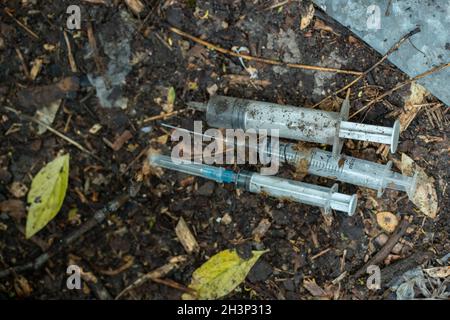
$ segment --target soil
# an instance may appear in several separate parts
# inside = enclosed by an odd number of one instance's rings
[[[258,78],[252,82],[238,58],[220,54],[169,31],[168,27],[173,26],[224,48],[247,47],[251,55],[291,62],[364,71],[380,59],[380,55],[318,10],[312,24],[300,31],[301,4],[294,1],[279,8],[267,9],[276,2],[268,1],[148,1],[141,15],[136,15],[121,1],[107,1],[103,4],[94,4],[89,1],[55,1],[45,5],[38,1],[6,1],[0,3],[0,104],[32,116],[36,110],[18,102],[17,97],[21,90],[54,84],[72,75],[79,79],[79,88],[66,94],[51,127],[84,146],[103,161],[100,161],[49,131],[38,136],[35,124],[6,109],[0,109],[0,202],[14,199],[26,206],[26,195],[15,194],[11,187],[17,181],[29,188],[33,176],[62,150],[70,154],[69,186],[63,206],[58,215],[30,241],[22,235],[26,217],[25,212],[0,213],[0,270],[29,262],[77,228],[111,200],[126,193],[133,193],[126,205],[70,246],[63,249],[39,269],[16,274],[0,279],[0,298],[69,299],[98,299],[97,289],[86,281],[82,290],[68,290],[66,268],[74,261],[96,277],[113,298],[143,274],[166,264],[172,256],[187,255],[174,230],[179,217],[183,217],[198,242],[201,250],[164,277],[187,287],[195,269],[220,250],[236,248],[243,257],[251,255],[251,250],[269,249],[250,272],[245,282],[227,297],[233,299],[310,299],[316,297],[303,283],[312,279],[331,297],[341,299],[379,299],[393,297],[386,286],[380,290],[368,290],[364,278],[354,281],[348,276],[338,283],[331,283],[343,273],[353,274],[381,248],[374,239],[383,232],[374,218],[377,211],[391,211],[399,217],[410,216],[411,222],[399,253],[390,255],[381,269],[421,252],[432,252],[433,259],[442,257],[450,251],[448,236],[450,231],[448,148],[449,126],[431,122],[427,112],[421,110],[401,137],[398,152],[383,159],[376,144],[347,142],[342,153],[374,161],[400,160],[403,151],[435,179],[440,211],[435,219],[426,218],[401,192],[388,191],[378,200],[375,191],[341,183],[340,192],[359,195],[357,213],[351,218],[337,212],[325,217],[318,208],[234,190],[229,186],[168,171],[159,177],[145,172],[143,153],[150,147],[168,152],[173,142],[160,137],[169,133],[162,122],[191,129],[195,120],[204,120],[201,113],[185,110],[188,101],[207,101],[211,92],[243,98],[309,107],[351,81],[355,76],[289,68],[245,61],[246,66],[256,68]],[[408,77],[387,61],[351,89],[351,113]],[[353,121],[390,126],[410,93],[408,85],[356,116]],[[121,297],[125,299],[179,299],[183,291],[161,283],[149,281]],[[103,104],[90,82],[107,72],[118,81],[109,85],[113,92]],[[81,31],[67,30],[67,7],[73,4],[81,6]],[[173,109],[184,111],[164,120],[145,121],[172,108],[166,104],[169,87],[175,88],[176,96]],[[259,242],[254,240],[252,232],[264,218],[271,224]],[[342,93],[319,108],[337,111],[346,93]],[[304,182],[333,186],[333,180],[302,174]],[[43,59],[43,66],[33,81],[27,75],[37,58]],[[285,166],[280,169],[279,176],[292,179],[296,168]],[[88,32],[90,23],[97,43],[97,52],[89,45]],[[35,38],[6,13],[6,9],[40,38]],[[68,37],[77,70],[71,66],[64,31]],[[315,28],[313,22],[320,19],[330,30]],[[69,212],[75,208],[78,216],[69,218]],[[243,165],[242,169],[257,170],[256,166]],[[99,123],[102,129],[94,133],[91,129]],[[426,103],[434,103],[437,99],[428,96]],[[444,124],[449,115],[442,110]]]

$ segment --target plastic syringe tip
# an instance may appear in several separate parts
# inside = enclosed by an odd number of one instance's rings
[[[205,112],[206,110],[207,105],[204,103],[192,101],[188,102],[187,103],[188,107],[193,109],[199,111]]]

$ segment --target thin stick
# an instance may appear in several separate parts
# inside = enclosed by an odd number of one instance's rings
[[[327,72],[346,74],[360,75],[364,72],[348,70],[344,70],[335,68],[324,67],[292,63],[286,63],[281,61],[257,57],[245,54],[237,53],[223,48],[191,35],[174,27],[170,27],[169,30],[181,36],[189,39],[208,48],[219,52],[224,54],[242,58],[251,61],[255,61],[264,63],[272,65],[277,65],[294,68]]]
[[[164,277],[170,272],[176,268],[187,260],[187,256],[181,255],[179,256],[172,257],[168,263],[160,267],[145,274],[136,280],[131,284],[121,291],[115,298],[115,300],[120,299],[123,295],[132,290],[133,290],[148,281],[151,280]]]
[[[360,109],[351,115],[349,118],[350,119],[352,118],[361,112],[365,110],[380,100],[396,91],[401,88],[413,82],[430,75],[437,72],[450,66],[450,62],[445,64],[440,65],[420,74],[401,83],[396,85],[396,86],[377,97],[368,103]]]
[[[348,84],[333,93],[311,107],[313,108],[317,107],[325,101],[329,99],[346,90],[365,77],[373,70],[386,60],[393,52],[397,51],[400,46],[408,39],[416,33],[420,32],[420,28],[417,27],[411,31],[406,34],[390,48],[382,58],[356,78]]]
[[[185,108],[187,109],[183,109],[174,111],[167,113],[162,114],[150,117],[143,120],[143,123],[146,123],[157,120],[166,119],[169,117],[174,116],[178,114],[186,111],[190,109]]]
[[[409,222],[407,218],[403,218],[399,225],[397,227],[395,231],[391,236],[383,247],[370,259],[367,262],[364,266],[357,271],[353,278],[357,279],[366,272],[368,266],[373,265],[378,265],[387,257],[399,240],[405,233],[409,225]]]
[[[8,107],[3,107],[7,110],[13,112],[18,116],[26,120],[31,121],[35,123],[45,127],[48,130],[54,134],[65,140],[90,156],[94,158],[104,164],[106,163],[105,161],[84,147],[82,145],[63,134],[56,130],[47,124],[33,117],[23,114],[12,108]]]
[[[28,27],[13,16],[11,12],[10,12],[8,8],[6,8],[5,7],[4,12],[10,17],[21,27],[35,39],[38,40],[40,40],[39,36],[35,33]]]
[[[26,78],[31,79],[30,72],[28,67],[21,52],[19,48],[16,47],[15,49],[18,57],[21,62],[23,70],[25,74]]]
[[[121,195],[110,202],[103,208],[94,213],[94,216],[88,220],[78,229],[59,241],[46,252],[42,254],[32,261],[20,266],[12,267],[2,271],[0,271],[0,279],[11,274],[32,270],[38,270],[51,258],[63,249],[71,244],[87,232],[97,225],[103,222],[109,214],[115,212],[128,201],[128,195]]]
[[[68,52],[68,58],[71,69],[72,72],[76,73],[78,72],[77,67],[71,48],[70,42],[66,31],[63,32],[63,33],[67,48]]]

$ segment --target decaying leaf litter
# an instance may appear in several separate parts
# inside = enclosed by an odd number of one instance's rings
[[[160,120],[188,128],[201,116],[185,110],[185,101],[204,101],[214,93],[295,105],[312,106],[352,81],[356,76],[288,67],[288,63],[358,71],[366,71],[381,58],[347,31],[307,4],[294,2],[279,6],[274,2],[229,4],[206,1],[157,1],[140,6],[141,1],[110,2],[70,1],[82,7],[82,29],[78,31],[65,30],[67,1],[62,1],[44,6],[6,0],[0,11],[0,101],[1,105],[0,178],[0,273],[8,268],[32,263],[26,271],[3,277],[0,283],[0,295],[5,297],[68,298],[116,297],[134,283],[139,283],[119,298],[179,299],[184,294],[194,294],[189,286],[197,269],[222,250],[234,250],[244,262],[252,258],[252,251],[269,250],[260,257],[243,281],[226,297],[275,299],[386,298],[427,296],[421,279],[435,276],[435,292],[445,295],[445,278],[449,252],[448,169],[448,110],[432,97],[406,85],[356,115],[357,119],[384,125],[400,115],[403,131],[397,155],[390,156],[377,145],[348,141],[343,151],[353,156],[380,162],[391,156],[399,170],[407,170],[406,164],[420,166],[435,185],[437,202],[432,202],[425,213],[399,192],[390,191],[379,200],[373,191],[343,184],[340,189],[347,193],[359,192],[360,202],[357,215],[349,218],[338,215],[326,218],[315,208],[232,191],[228,187],[176,173],[162,172],[156,177],[142,162],[149,148],[167,153],[171,145],[167,130],[160,126]],[[58,215],[31,239],[25,240],[25,221],[29,209],[26,198],[33,177],[62,151],[71,155],[67,194]],[[386,60],[351,87],[352,112],[356,112],[407,78]],[[352,279],[352,275],[381,251],[381,268],[393,277],[379,291],[368,291],[363,279]],[[102,285],[100,289],[87,280],[83,291],[70,291],[65,288],[66,267],[75,257],[87,274],[91,273]],[[244,60],[218,52],[171,31],[171,27],[230,51],[234,48],[248,48],[240,53],[284,63],[275,65],[256,60]],[[112,200],[125,195],[133,196],[122,208],[113,207],[100,225],[89,220]],[[409,226],[389,251],[393,226],[407,215]],[[345,91],[317,106],[327,110],[336,110],[345,95]],[[306,175],[304,181],[331,186],[333,181]],[[52,128],[44,132],[26,117],[36,117]],[[46,266],[35,268],[34,259],[47,254]],[[289,178],[296,169],[284,167],[279,175]],[[64,248],[54,247],[59,239],[73,239]],[[415,276],[414,285],[406,275],[399,279],[406,271]],[[92,232],[78,232],[89,222]],[[74,85],[64,86],[64,79],[75,79]],[[14,108],[19,114],[2,107]]]

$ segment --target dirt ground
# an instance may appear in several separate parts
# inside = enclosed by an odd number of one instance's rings
[[[425,267],[437,266],[436,261],[450,252],[450,219],[448,185],[449,175],[448,114],[444,105],[433,110],[443,116],[438,121],[423,107],[400,137],[398,152],[383,159],[376,144],[349,141],[344,146],[344,154],[384,163],[390,159],[399,161],[404,152],[435,179],[439,208],[436,219],[426,218],[402,192],[388,191],[379,199],[375,191],[341,183],[340,192],[359,195],[357,213],[351,218],[338,213],[326,218],[318,208],[236,191],[228,186],[167,171],[160,177],[147,174],[143,154],[151,146],[167,152],[172,144],[162,122],[191,129],[194,119],[201,120],[203,115],[186,110],[187,101],[206,101],[212,93],[310,107],[352,80],[356,76],[275,66],[252,61],[245,64],[257,71],[257,79],[252,80],[238,58],[219,53],[169,31],[170,25],[224,48],[247,46],[251,55],[272,59],[351,70],[364,71],[378,61],[381,56],[319,11],[306,29],[300,30],[300,18],[308,3],[294,2],[272,8],[276,1],[173,1],[146,0],[144,9],[138,16],[122,1],[55,1],[44,5],[42,1],[6,1],[0,3],[0,203],[13,199],[18,208],[0,213],[0,270],[30,262],[80,226],[110,201],[124,194],[133,195],[124,206],[75,242],[61,249],[39,269],[15,273],[0,279],[0,298],[73,299],[99,298],[99,291],[106,291],[113,298],[142,275],[167,263],[172,256],[187,255],[174,230],[179,217],[183,217],[201,247],[199,253],[188,255],[187,261],[164,277],[165,283],[148,281],[124,295],[121,299],[179,299],[194,270],[220,250],[236,248],[243,258],[253,250],[269,249],[250,272],[246,280],[227,298],[236,299],[311,299],[315,298],[356,299],[377,299],[396,298],[388,284],[398,275],[423,263]],[[29,241],[24,236],[26,194],[17,190],[17,182],[29,189],[33,176],[62,149],[71,154],[69,186],[63,206],[56,218]],[[61,96],[63,100],[51,127],[85,147],[95,158],[48,130],[39,136],[35,124],[2,107],[7,106],[31,117],[41,106],[20,98],[21,91],[54,83],[74,75],[79,87]],[[351,278],[381,247],[378,237],[383,233],[374,216],[378,211],[390,211],[399,218],[407,216],[412,220],[396,251],[391,253],[380,266],[386,273],[381,290],[368,290],[364,278]],[[408,78],[387,61],[351,88],[351,114],[380,94]],[[410,93],[408,85],[355,116],[354,121],[391,126]],[[81,265],[88,276],[97,277],[97,284],[87,280],[82,290],[68,290],[66,268],[73,263]],[[66,9],[71,3],[81,6],[81,30],[71,31],[66,28]],[[112,95],[100,97],[92,84],[107,72],[111,75]],[[270,222],[270,227],[258,243],[251,233],[264,218]],[[328,110],[338,110],[345,92],[318,107]],[[331,186],[335,181],[314,176],[304,176],[303,181]],[[284,165],[278,175],[289,179],[295,175],[295,169]],[[165,104],[170,86],[176,90],[174,106]],[[165,119],[151,120],[163,112],[170,112],[183,110]],[[34,79],[32,73],[37,59],[42,60],[42,66]],[[436,106],[437,100],[429,95],[424,103]],[[317,286],[304,285],[314,280]],[[75,66],[68,61],[72,54]],[[241,166],[254,171],[254,166]]]

